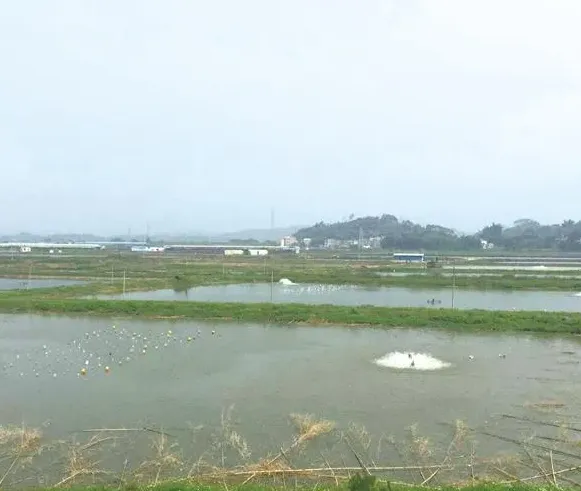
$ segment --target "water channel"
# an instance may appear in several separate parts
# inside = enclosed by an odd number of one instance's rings
[[[581,296],[567,292],[523,291],[501,291],[495,290],[485,291],[458,289],[415,289],[396,287],[372,287],[310,284],[283,285],[276,283],[274,285],[266,284],[248,284],[196,287],[185,291],[163,290],[139,292],[131,292],[121,295],[101,297],[134,300],[209,301],[207,302],[262,302],[349,305],[371,305],[391,307],[451,307],[454,295],[454,307],[462,309],[512,310],[537,310],[581,312]]]

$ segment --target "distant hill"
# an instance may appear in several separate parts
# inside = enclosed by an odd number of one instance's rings
[[[312,226],[300,229],[295,234],[299,239],[310,238],[313,245],[323,245],[326,239],[334,239],[338,241],[353,241],[359,238],[360,233],[365,240],[374,237],[381,237],[381,247],[389,249],[443,251],[481,249],[482,244],[481,240],[507,250],[543,250],[552,249],[562,251],[581,251],[581,221],[565,220],[561,224],[543,225],[532,219],[518,219],[509,227],[496,223],[486,226],[475,234],[469,235],[462,234],[450,228],[433,224],[423,226],[407,220],[399,220],[395,216],[385,214],[381,216],[372,216],[356,218],[346,221],[331,223],[320,222]]]

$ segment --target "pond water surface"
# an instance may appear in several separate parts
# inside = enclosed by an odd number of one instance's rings
[[[124,298],[130,300],[165,300],[188,301],[229,302],[261,302],[292,303],[348,305],[371,305],[391,307],[452,307],[452,293],[454,293],[454,307],[462,309],[514,310],[539,310],[581,312],[581,296],[566,292],[524,291],[486,291],[453,289],[414,289],[395,287],[373,287],[303,284],[290,285],[270,284],[230,285],[198,287],[185,291],[163,290],[140,292],[132,292],[107,298]]]
[[[36,279],[6,278],[0,278],[0,290],[9,290],[33,288],[50,288],[63,286],[67,286],[84,283],[83,281],[51,278]]]
[[[219,426],[222,411],[234,404],[235,427],[258,453],[276,450],[292,436],[287,416],[291,413],[310,413],[336,421],[341,428],[353,421],[364,425],[372,435],[386,434],[404,438],[405,428],[414,423],[435,442],[449,442],[450,430],[445,424],[460,419],[475,427],[487,426],[496,433],[517,438],[528,424],[499,417],[504,413],[528,417],[539,417],[535,404],[545,400],[559,401],[561,414],[577,415],[581,407],[581,348],[578,337],[562,338],[481,334],[459,334],[424,330],[323,327],[287,327],[251,324],[121,321],[30,316],[0,316],[0,381],[2,388],[0,424],[26,424],[44,427],[45,434],[61,439],[87,428],[161,427],[178,436],[199,425],[208,430]],[[377,360],[392,352],[415,352],[443,362],[439,370],[396,369],[378,365]],[[484,437],[478,451],[492,451],[505,444]],[[192,442],[191,435],[183,439],[194,448],[208,444],[209,435]]]

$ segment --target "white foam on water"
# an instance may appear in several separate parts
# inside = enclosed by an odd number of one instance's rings
[[[296,283],[292,282],[290,279],[286,278],[282,278],[279,280],[279,284],[286,285],[296,285]]]
[[[431,356],[431,355],[425,353],[405,352],[391,352],[382,357],[375,360],[375,363],[379,366],[389,368],[416,370],[437,370],[449,367],[451,364]]]
[[[575,293],[571,296],[577,297],[581,297],[581,292],[577,292],[579,293]]]

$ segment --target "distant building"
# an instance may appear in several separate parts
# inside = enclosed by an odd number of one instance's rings
[[[264,249],[248,249],[248,252],[250,256],[263,256],[268,255],[268,250]]]
[[[337,240],[338,239],[326,238],[324,242],[324,248],[330,249],[334,249],[339,247],[341,245],[341,241]]]
[[[280,245],[283,247],[290,247],[294,246],[298,244],[298,240],[293,236],[286,236],[281,239],[281,241]]]
[[[164,247],[156,246],[132,246],[131,249],[132,252],[164,252],[165,248]]]
[[[242,255],[244,254],[244,250],[240,249],[228,249],[224,250],[224,255],[229,256]]]
[[[382,238],[381,236],[376,236],[374,237],[370,237],[368,240],[368,245],[371,247],[369,248],[377,249],[381,248],[381,244]]]
[[[424,262],[425,255],[422,253],[393,253],[393,259],[394,261],[403,262]]]
[[[480,241],[482,249],[490,249],[494,248],[494,244],[483,239],[480,239]]]

